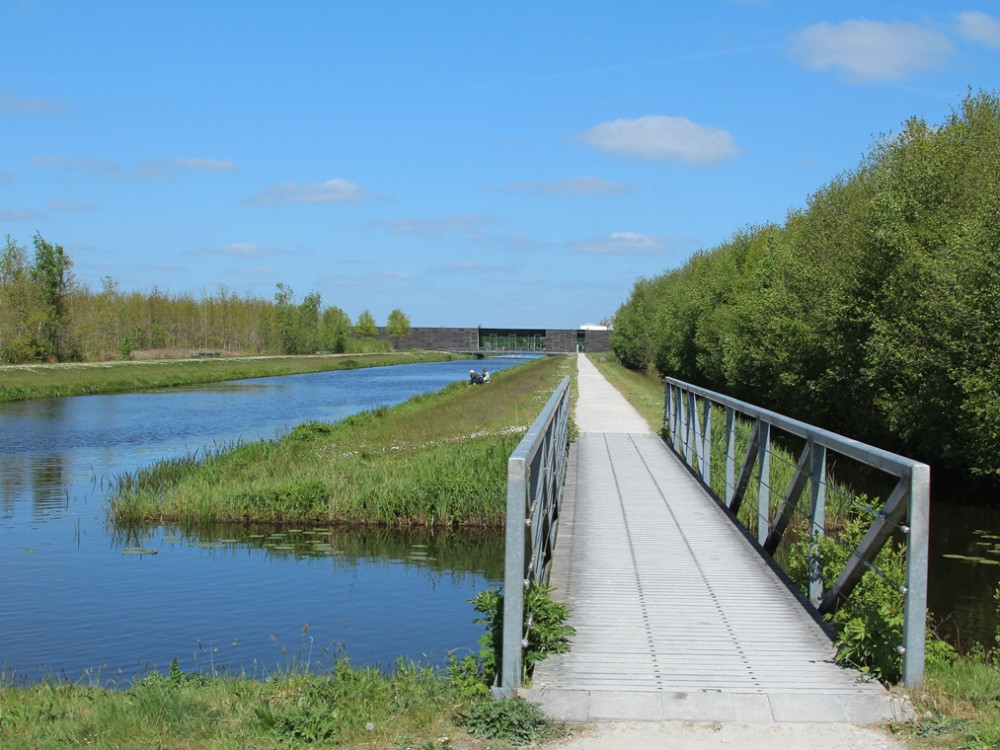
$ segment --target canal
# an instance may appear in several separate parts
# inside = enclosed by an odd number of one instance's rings
[[[345,656],[355,665],[389,666],[400,658],[440,665],[452,650],[461,655],[477,650],[482,630],[467,599],[502,581],[502,534],[239,528],[180,529],[164,526],[137,532],[113,528],[106,516],[106,497],[114,477],[155,461],[242,441],[275,438],[306,420],[336,421],[359,411],[394,404],[466,378],[469,369],[483,361],[455,361],[297,375],[151,392],[33,400],[0,406],[0,685],[51,677],[122,685],[151,669],[165,670],[175,657],[183,670],[242,673],[260,677],[292,666],[324,669]],[[493,372],[524,362],[514,357],[487,360]]]

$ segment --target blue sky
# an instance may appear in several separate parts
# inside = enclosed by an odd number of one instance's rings
[[[211,295],[219,289],[271,299],[279,282],[342,308],[353,318],[368,308],[382,324],[392,309],[401,308],[416,326],[501,326],[571,328],[612,316],[638,279],[676,268],[698,249],[714,247],[743,227],[782,220],[840,172],[856,168],[875,140],[914,116],[941,123],[971,89],[1000,91],[1000,3],[751,1],[655,2],[341,2],[0,0],[0,233],[29,246],[35,232],[67,249],[78,280],[96,291],[109,276],[123,289]]]

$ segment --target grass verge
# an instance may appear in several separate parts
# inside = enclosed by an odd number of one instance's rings
[[[525,744],[555,732],[536,708],[521,701],[504,701],[495,708],[487,698],[467,696],[459,684],[432,669],[400,661],[388,674],[372,668],[355,668],[341,660],[326,675],[299,671],[260,680],[238,677],[207,677],[198,673],[185,674],[173,669],[169,675],[152,673],[123,691],[53,681],[30,687],[0,686],[0,746],[8,750],[84,747],[103,749],[159,748],[165,750],[311,747],[444,750],[491,749]],[[530,732],[523,732],[528,717],[534,722]],[[523,730],[515,735],[509,730],[512,725]]]
[[[894,727],[896,734],[915,750],[996,750],[1000,747],[1000,655],[995,651],[991,654],[979,648],[952,661],[929,668],[924,685],[912,695],[919,719]]]
[[[454,356],[445,352],[401,351],[393,352],[298,356],[234,357],[50,364],[12,365],[0,367],[0,403],[37,398],[138,391],[156,388],[184,386],[252,378],[411,363],[453,360]]]
[[[307,423],[294,428],[285,438],[231,446],[206,454],[165,461],[116,478],[110,504],[112,517],[120,524],[168,523],[189,524],[241,522],[463,526],[467,525],[499,526],[503,524],[507,459],[562,377],[575,366],[570,357],[546,357],[497,373],[488,385],[472,387],[460,381],[436,393],[417,396],[393,408],[382,407],[355,415],[335,424]]]

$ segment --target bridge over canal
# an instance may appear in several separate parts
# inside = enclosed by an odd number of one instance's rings
[[[835,664],[831,633],[808,601],[792,589],[754,543],[676,455],[583,355],[578,355],[578,398],[574,419],[580,434],[568,454],[561,510],[550,525],[559,529],[549,575],[557,597],[568,603],[575,632],[569,653],[551,656],[536,665],[531,686],[516,692],[541,705],[550,717],[565,721],[675,720],[761,722],[884,722],[906,714],[908,706],[856,671]]]

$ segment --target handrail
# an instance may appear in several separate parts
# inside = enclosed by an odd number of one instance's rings
[[[499,671],[493,693],[497,697],[509,696],[522,685],[523,653],[533,620],[530,612],[526,619],[524,613],[525,590],[534,580],[547,585],[556,537],[565,479],[570,399],[570,376],[565,376],[508,460],[507,479],[503,629]]]
[[[847,598],[896,528],[906,536],[906,582],[900,587],[904,595],[904,643],[898,646],[903,658],[902,680],[909,685],[921,684],[924,675],[930,488],[929,466],[765,409],[671,378],[665,378],[664,427],[667,442],[709,492],[736,516],[756,469],[757,489],[757,541],[767,554],[774,555],[807,483],[810,488],[809,522],[814,544],[824,532],[828,451],[847,457],[897,478],[896,485],[879,511],[872,510],[874,521],[832,586],[824,591],[816,557],[810,560],[811,575],[809,598],[822,614],[833,613]],[[801,438],[805,443],[783,500],[772,518],[770,496],[770,463],[773,429]],[[712,405],[725,409],[725,490],[722,498],[711,487]],[[736,444],[736,423],[738,416],[753,421],[753,431],[737,477]]]

